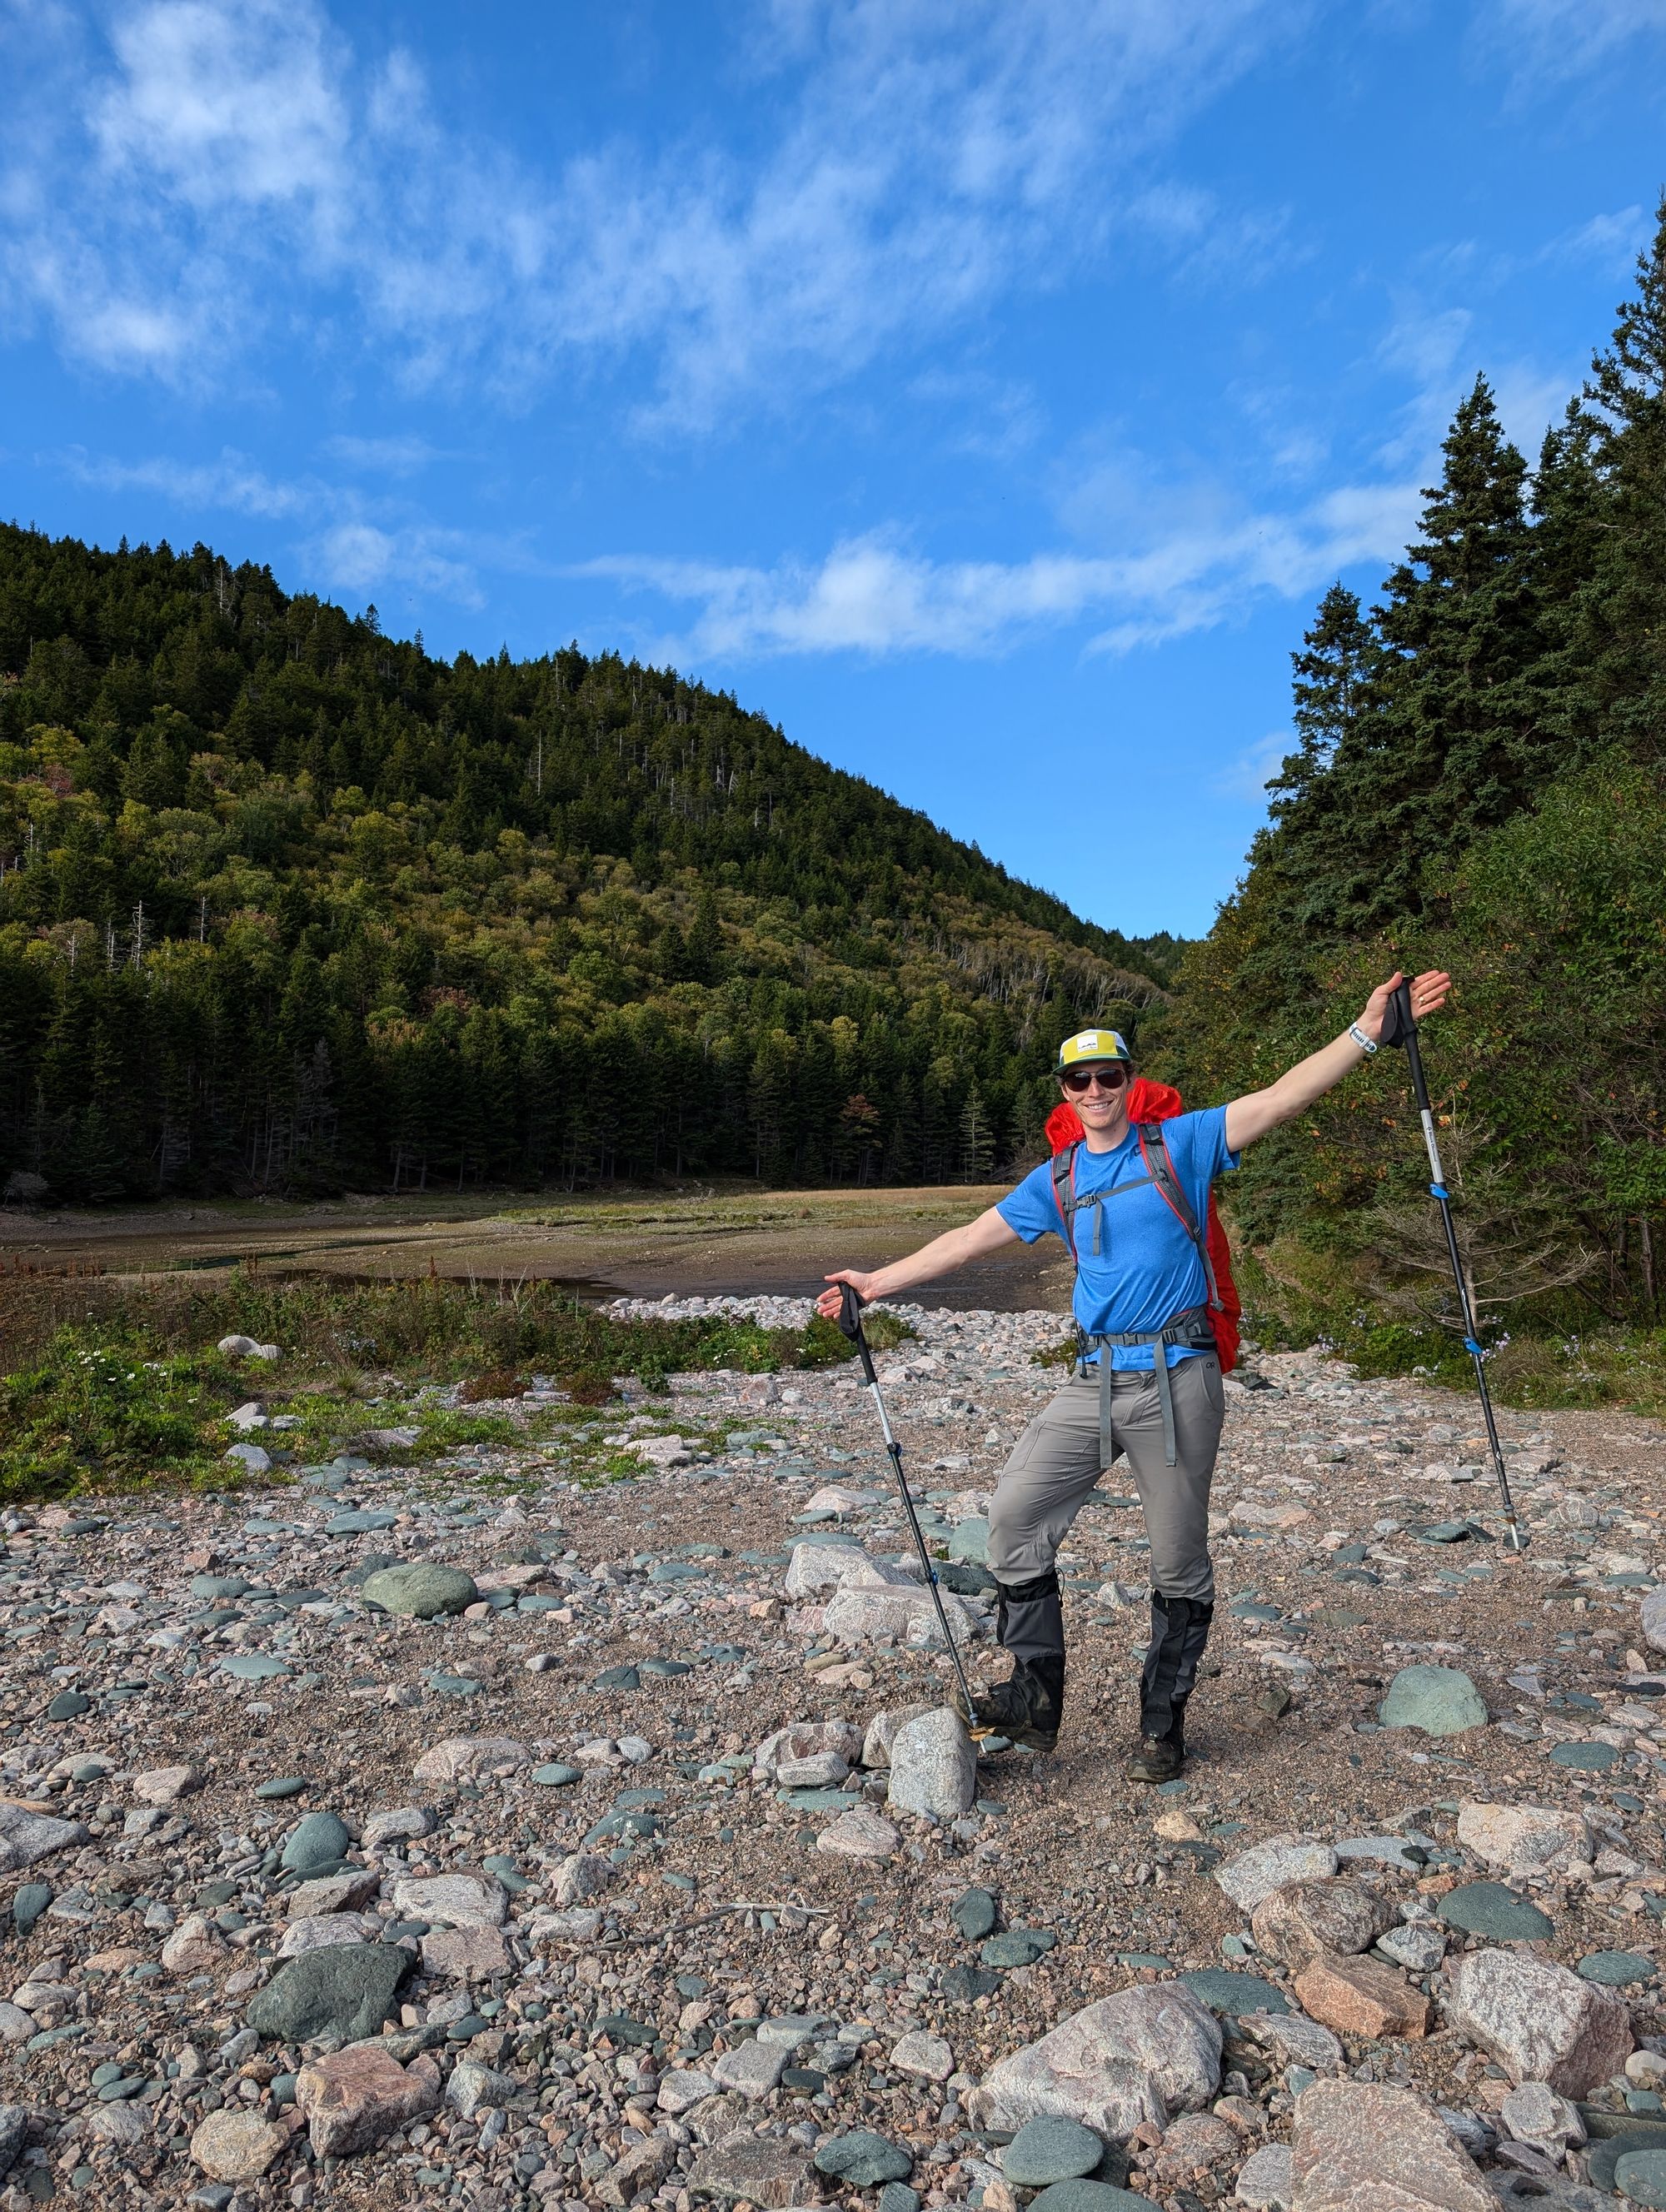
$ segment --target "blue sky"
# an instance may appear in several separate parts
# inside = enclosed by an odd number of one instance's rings
[[[1371,592],[1407,538],[1455,398],[1481,369],[1530,451],[1608,331],[1662,186],[1666,0],[677,0],[454,7],[258,0],[0,0],[0,514],[102,542],[200,538],[451,652],[617,647],[704,677],[1107,925],[1198,932],[1234,883],[1288,724],[1288,653],[1335,575]]]

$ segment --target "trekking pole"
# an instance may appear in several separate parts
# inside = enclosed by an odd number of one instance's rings
[[[862,1299],[849,1283],[841,1284],[841,1309],[838,1325],[842,1334],[854,1345],[876,1406],[887,1453],[891,1460],[911,1533],[958,1681],[968,1730],[978,1731],[972,1697],[943,1604],[934,1564],[928,1553],[903,1470],[901,1451],[890,1423],[861,1320]]]
[[[1383,1041],[1403,1047],[1407,1054],[1432,1174],[1431,1192],[1439,1207],[1463,1327],[1465,1348],[1470,1355],[1512,1549],[1519,1553],[1526,1547],[1512,1499],[1485,1370],[1485,1360],[1455,1229],[1450,1198],[1439,1152],[1430,1097],[1418,1042],[1418,1024],[1413,1012],[1410,981],[1402,981],[1393,994],[1392,1018]]]

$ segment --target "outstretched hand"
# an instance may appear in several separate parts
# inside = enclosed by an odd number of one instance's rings
[[[1451,988],[1451,977],[1447,972],[1432,970],[1421,973],[1412,981],[1411,998],[1414,1018],[1420,1021],[1441,1009]],[[1375,1042],[1381,1040],[1393,994],[1403,979],[1403,971],[1398,970],[1374,990],[1359,1019],[1358,1027]]]
[[[832,1286],[820,1294],[817,1301],[817,1312],[826,1320],[838,1322],[842,1305],[842,1291],[837,1286],[848,1282],[865,1304],[873,1297],[873,1285],[878,1279],[874,1273],[848,1270],[828,1275],[824,1279]]]

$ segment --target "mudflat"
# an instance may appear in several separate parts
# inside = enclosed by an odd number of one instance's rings
[[[532,1203],[493,1196],[348,1197],[309,1204],[257,1200],[98,1212],[0,1212],[0,1265],[80,1267],[124,1276],[226,1269],[251,1261],[277,1269],[387,1280],[432,1273],[459,1279],[556,1279],[597,1298],[617,1296],[810,1294],[830,1267],[879,1266],[971,1218],[1006,1193],[1004,1185],[764,1193],[708,1188],[635,1195],[573,1195]],[[915,1294],[927,1306],[1012,1311],[1068,1304],[1070,1268],[1061,1247],[1053,1240],[998,1256]]]

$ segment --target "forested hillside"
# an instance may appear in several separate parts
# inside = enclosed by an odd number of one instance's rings
[[[1326,594],[1293,665],[1297,750],[1286,760],[1245,879],[1183,965],[1165,1048],[1182,1079],[1215,1096],[1254,1085],[1337,1029],[1390,964],[1449,966],[1459,980],[1456,1003],[1426,1040],[1479,1290],[1495,1325],[1511,1310],[1574,1333],[1585,1322],[1657,1322],[1666,1256],[1666,212],[1608,344],[1531,467],[1505,438],[1484,380],[1459,405],[1418,537],[1370,610],[1339,585]],[[1444,1269],[1402,1055],[1388,1054],[1250,1158],[1233,1188],[1240,1225],[1265,1253],[1274,1302],[1344,1334],[1387,1310],[1414,1322],[1441,1307]]]
[[[1037,1141],[1057,1036],[1098,1018],[1129,1023],[1158,999],[1173,939],[1136,945],[1090,926],[874,788],[815,759],[730,697],[613,657],[441,661],[316,598],[285,595],[268,571],[161,547],[100,550],[0,528],[0,1171],[40,1174],[67,1201],[163,1194],[595,1183],[624,1176],[738,1171],[773,1180],[951,1181],[982,1177]]]

